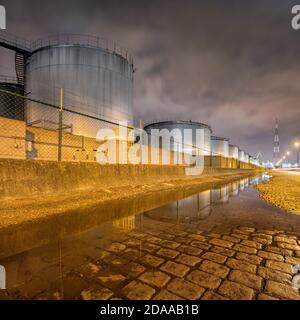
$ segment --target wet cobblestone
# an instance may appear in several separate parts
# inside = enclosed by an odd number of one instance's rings
[[[255,216],[245,207],[234,209],[228,208],[226,218],[220,206],[215,216],[206,220],[177,221],[173,219],[162,219],[151,213],[134,217],[134,229],[130,230],[114,226],[106,226],[66,240],[39,248],[8,258],[1,263],[6,267],[8,279],[8,289],[1,292],[0,299],[130,299],[178,300],[183,299],[197,300],[250,299],[268,300],[285,299],[300,300],[300,291],[292,288],[293,266],[300,265],[300,222],[281,213],[278,220],[270,216],[271,209],[262,204],[267,216],[262,218],[261,212]],[[243,210],[247,210],[247,215],[243,214]]]

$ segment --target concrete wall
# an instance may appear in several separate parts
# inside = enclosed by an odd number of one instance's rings
[[[157,183],[186,178],[185,172],[186,166],[180,165],[100,165],[97,163],[75,162],[33,161],[29,160],[14,160],[2,159],[0,162],[0,198],[13,197],[22,197],[45,194],[53,194],[70,193],[85,190],[93,190],[103,188],[103,193],[107,187],[135,186],[150,183]],[[232,169],[206,168],[203,174],[232,173]],[[237,173],[245,170],[236,170]]]
[[[185,177],[185,166],[157,165],[100,165],[96,163],[72,162],[34,161],[25,160],[0,160],[0,197],[15,196],[24,196],[38,194],[69,193],[69,192],[89,189],[111,187],[118,187],[128,185],[137,185],[154,182],[159,182],[183,178]]]

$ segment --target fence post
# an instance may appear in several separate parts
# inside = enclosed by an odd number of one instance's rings
[[[176,163],[178,167],[179,163],[179,144],[177,141],[176,146],[177,144],[176,149],[177,152],[176,153]]]
[[[60,101],[59,116],[59,120],[58,137],[58,161],[60,162],[62,159],[62,127],[63,105],[63,90],[61,87],[60,94]]]
[[[142,166],[143,162],[143,154],[142,156],[143,150],[143,122],[140,118],[140,163]]]

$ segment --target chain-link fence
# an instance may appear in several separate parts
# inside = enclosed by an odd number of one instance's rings
[[[160,145],[154,146],[145,144],[145,139],[140,136],[146,133],[125,124],[110,121],[76,111],[69,106],[63,106],[63,94],[61,94],[60,105],[54,105],[27,97],[22,94],[22,88],[17,84],[6,86],[0,86],[0,158],[61,161],[76,161],[95,162],[105,158],[112,163],[129,163],[185,165],[197,165],[200,158],[202,167],[227,168],[250,168],[254,165],[231,158],[227,158],[195,145],[189,145],[179,141],[173,140],[171,150],[165,150],[161,145],[161,141],[166,138],[159,136]],[[100,129],[112,132],[108,142],[114,146],[115,152],[108,150],[109,145],[104,137],[96,137]],[[193,152],[186,153],[187,148]],[[125,134],[120,132],[125,128]],[[109,151],[113,154],[108,155]]]

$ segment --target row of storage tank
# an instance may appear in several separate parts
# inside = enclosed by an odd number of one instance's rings
[[[24,90],[27,97],[25,105],[23,98],[17,95],[10,95],[2,92],[0,99],[0,116],[25,121],[28,125],[43,126],[47,124],[53,126],[45,129],[57,128],[59,120],[57,108],[48,108],[49,104],[58,106],[60,102],[60,88],[64,88],[63,105],[70,112],[64,112],[63,119],[63,128],[70,128],[72,134],[89,137],[95,137],[99,129],[105,125],[115,126],[119,121],[126,121],[129,126],[133,124],[133,78],[134,72],[133,61],[126,51],[119,49],[115,44],[111,46],[97,37],[70,35],[53,37],[32,43],[25,51],[24,58],[24,84],[4,82],[0,83],[0,89],[18,94]],[[194,154],[200,150],[202,155],[213,156],[220,156],[248,163],[256,164],[256,160],[247,153],[236,146],[229,143],[229,139],[213,136],[210,126],[194,121],[161,121],[149,124],[144,129],[148,134],[159,131],[159,136],[164,128],[166,136],[162,140],[168,140],[168,133],[175,132],[171,137],[171,149],[190,154]],[[5,45],[7,38],[0,41],[0,45]],[[200,144],[197,140],[200,131]],[[154,147],[161,147],[159,144]],[[186,134],[186,130],[191,131]]]
[[[210,126],[199,122],[191,121],[172,121],[153,122],[145,126],[144,129],[147,134],[148,143],[158,147],[164,147],[164,141],[170,141],[171,150],[173,150],[196,155],[201,155],[213,157],[217,157],[231,159],[255,165],[259,165],[259,161],[245,151],[241,149],[236,145],[230,143],[230,139],[213,135],[212,130]],[[158,135],[160,136],[159,145],[155,144],[157,140],[150,138]]]

